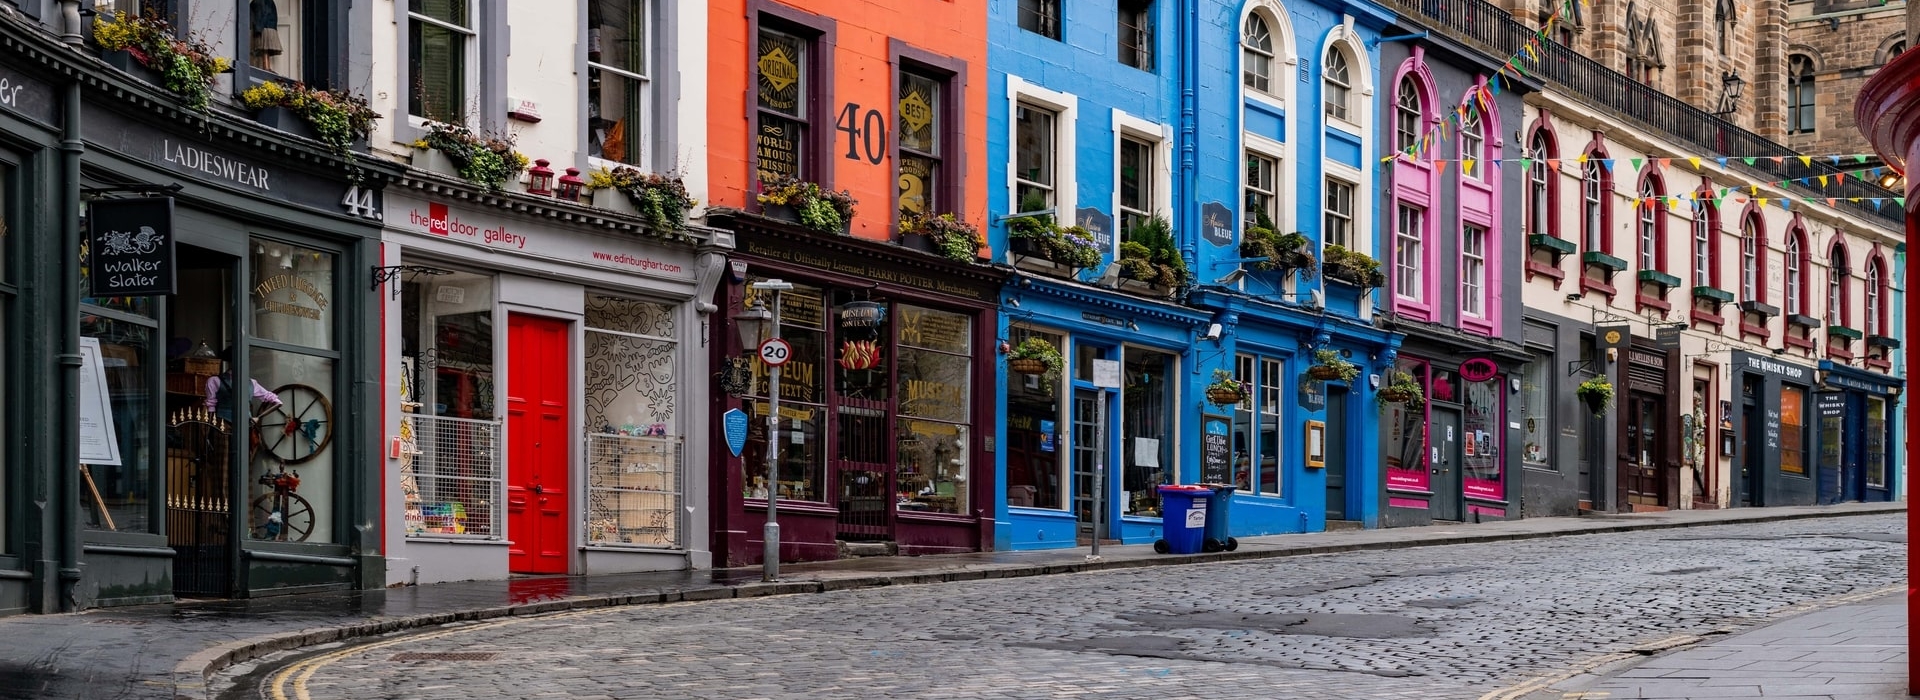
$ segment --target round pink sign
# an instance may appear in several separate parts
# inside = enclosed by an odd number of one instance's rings
[[[1497,366],[1493,361],[1485,358],[1473,358],[1462,363],[1460,371],[1462,378],[1471,382],[1484,382],[1492,380],[1497,375]]]

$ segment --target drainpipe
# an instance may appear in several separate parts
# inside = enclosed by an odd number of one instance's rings
[[[1178,230],[1185,232],[1181,242],[1183,256],[1188,260],[1188,270],[1196,272],[1202,270],[1198,260],[1196,236],[1201,229],[1196,170],[1197,152],[1197,123],[1200,50],[1198,19],[1200,11],[1199,0],[1181,0],[1178,10],[1180,58],[1181,66],[1179,74],[1180,130],[1177,137],[1180,164],[1174,191],[1178,198],[1175,205],[1184,208],[1179,217]]]
[[[80,197],[82,143],[80,130],[81,86],[77,81],[65,85],[63,135],[59,146],[61,162],[60,189],[57,196],[61,245],[56,256],[66,262],[60,265],[60,298],[61,350],[57,357],[59,373],[58,382],[61,406],[59,459],[56,463],[60,520],[59,582],[61,610],[69,613],[77,608],[76,587],[81,575],[79,563],[81,553],[79,479],[79,371],[81,366],[78,292],[80,279],[76,256],[81,247],[78,205]]]
[[[60,17],[61,35],[61,41],[70,45],[79,46],[84,43],[84,26],[82,20],[80,0],[60,0],[58,12]]]

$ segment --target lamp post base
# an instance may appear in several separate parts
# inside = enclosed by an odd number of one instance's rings
[[[763,582],[774,582],[778,579],[779,571],[780,527],[777,522],[769,522],[764,525],[763,532],[764,545],[763,554]]]

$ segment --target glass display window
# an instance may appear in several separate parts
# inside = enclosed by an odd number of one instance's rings
[[[751,362],[754,375],[746,409],[751,417],[747,445],[742,454],[743,497],[764,498],[777,484],[779,498],[819,502],[826,501],[825,444],[827,385],[822,374],[827,358],[824,291],[818,287],[795,284],[793,289],[779,294],[780,336],[792,346],[791,358],[781,369],[779,381],[781,403],[777,477],[769,481],[766,458],[768,447],[767,420],[771,410],[769,395],[771,374],[764,362]],[[750,278],[742,308],[750,308],[760,293],[752,290],[751,282],[766,280]]]
[[[1009,372],[1006,404],[1003,412],[1007,425],[1007,497],[1009,506],[1055,509],[1066,509],[1065,492],[1066,449],[1062,367],[1049,374],[1026,375]],[[1011,346],[1017,347],[1036,338],[1063,353],[1067,340],[1063,334],[1034,329],[1014,327],[1009,334]]]
[[[1806,425],[1804,419],[1807,392],[1801,388],[1789,385],[1782,385],[1780,392],[1781,403],[1778,412],[1778,448],[1780,452],[1780,468],[1783,473],[1804,476],[1808,474],[1806,459]]]
[[[1498,501],[1505,499],[1504,440],[1501,387],[1505,386],[1504,377],[1496,375],[1493,379],[1483,382],[1461,382],[1464,410],[1463,421],[1464,438],[1462,442],[1463,460],[1462,471],[1464,492],[1469,497]]]
[[[1245,493],[1277,496],[1282,494],[1283,455],[1281,444],[1280,418],[1284,409],[1284,365],[1279,359],[1240,354],[1236,358],[1235,377],[1244,387],[1244,398],[1234,409],[1233,446],[1236,485]]]
[[[970,514],[969,474],[972,367],[971,319],[965,315],[902,304],[897,306],[899,354],[897,386],[901,387],[896,408],[900,417],[897,429],[898,458],[896,479],[897,507],[904,511]]]
[[[1424,405],[1403,402],[1389,404],[1382,413],[1383,427],[1387,434],[1386,459],[1388,488],[1392,489],[1419,492],[1429,491],[1431,476],[1428,469],[1427,444],[1427,414]],[[1432,396],[1427,362],[1403,357],[1395,362],[1395,371],[1411,376],[1428,396]]]
[[[1174,382],[1170,380],[1178,365],[1177,357],[1167,353],[1128,346],[1123,351],[1121,413],[1124,500],[1122,512],[1128,515],[1154,517],[1160,516],[1161,501],[1158,486],[1174,483],[1176,472],[1172,456],[1177,427]]]
[[[248,392],[261,406],[247,475],[249,536],[257,540],[333,543],[338,464],[335,434],[341,423],[338,411],[338,359],[334,307],[337,255],[286,242],[256,237],[251,244],[250,311],[246,324],[256,342],[249,355],[252,388],[248,382],[234,382],[230,389],[237,404],[239,392]]]
[[[1552,396],[1549,385],[1553,363],[1553,355],[1535,356],[1526,366],[1521,375],[1521,402],[1523,447],[1521,456],[1524,462],[1546,468],[1554,468],[1552,460],[1554,443],[1558,430],[1552,419]]]

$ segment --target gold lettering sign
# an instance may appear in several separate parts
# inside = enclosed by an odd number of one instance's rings
[[[327,308],[328,302],[327,298],[321,290],[303,277],[291,274],[282,274],[268,277],[255,286],[254,293],[259,299],[261,307],[270,313],[276,313],[317,320],[321,319],[321,313]],[[309,298],[315,306],[308,306],[292,303],[290,293],[288,301],[279,301],[268,298],[272,293],[282,290],[290,290],[299,292]]]
[[[801,76],[799,63],[801,48],[800,40],[796,37],[770,32],[762,32],[759,41],[759,53],[756,63],[759,100],[762,107],[798,115]]]
[[[899,107],[901,120],[911,132],[919,132],[926,128],[932,121],[932,107],[921,93],[917,91],[909,91],[899,102]]]
[[[969,318],[963,315],[907,306],[902,306],[899,312],[900,325],[899,340],[904,345],[957,353],[967,353],[969,349]]]
[[[761,181],[776,181],[783,178],[796,178],[800,176],[801,151],[800,128],[796,123],[772,114],[762,113],[759,117],[759,128],[756,141],[756,165]]]

